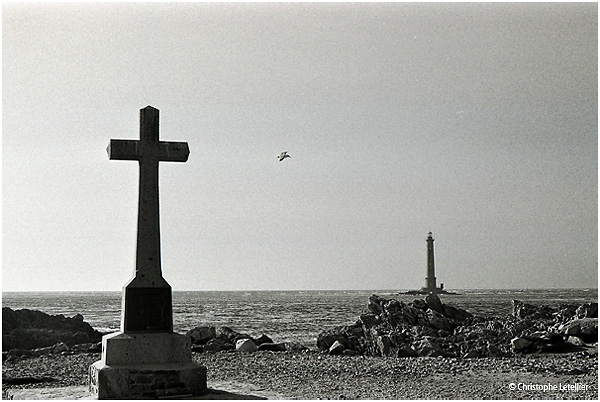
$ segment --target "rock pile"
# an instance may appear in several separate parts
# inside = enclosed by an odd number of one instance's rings
[[[228,327],[221,327],[217,328],[213,326],[200,326],[187,331],[186,335],[190,336],[192,341],[192,351],[197,352],[213,352],[236,350],[240,352],[266,351],[287,351],[289,345],[282,343],[274,343],[272,339],[264,334],[256,339],[249,335],[244,333],[240,333]]]
[[[318,334],[317,347],[331,354],[390,356],[406,357],[415,356],[437,356],[470,358],[492,356],[507,356],[517,353],[546,352],[561,352],[581,350],[589,343],[597,343],[597,302],[580,305],[561,305],[558,309],[547,306],[536,306],[513,300],[513,315],[505,317],[477,317],[465,310],[443,304],[436,294],[428,294],[424,300],[418,299],[408,303],[375,295],[370,296],[367,311],[352,325],[336,327]]]
[[[16,310],[6,307],[2,307],[2,351],[19,350],[32,350],[39,349],[41,354],[50,351],[60,352],[71,349],[74,345],[83,344],[91,345],[100,342],[102,338],[102,334],[94,329],[87,323],[83,321],[83,316],[79,314],[72,317],[66,317],[62,315],[51,315],[38,311],[26,309]]]

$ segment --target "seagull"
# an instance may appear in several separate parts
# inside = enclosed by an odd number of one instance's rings
[[[286,153],[288,152],[286,151],[282,152],[278,157],[280,162],[286,158],[292,157]]]

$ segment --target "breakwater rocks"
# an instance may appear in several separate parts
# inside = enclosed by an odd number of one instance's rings
[[[14,310],[7,307],[2,307],[2,351],[12,353],[12,355],[58,353],[69,350],[76,345],[86,345],[90,348],[96,348],[96,344],[101,341],[102,334],[89,325],[80,314],[70,317],[62,315],[49,315],[39,311],[26,309]]]
[[[598,328],[597,302],[582,305],[566,304],[557,307],[532,305],[513,299],[513,313],[504,317],[477,317],[465,310],[442,303],[436,294],[428,294],[424,300],[420,299],[407,303],[393,299],[386,299],[375,294],[370,296],[366,312],[352,325],[340,326],[321,332],[317,338],[317,348],[332,354],[409,357],[414,356],[436,356],[469,358],[510,356],[517,353],[586,351],[597,354]]]

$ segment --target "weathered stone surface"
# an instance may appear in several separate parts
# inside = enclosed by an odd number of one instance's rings
[[[414,357],[418,356],[418,353],[412,348],[408,345],[403,345],[397,349],[399,350],[398,351],[397,356],[400,357]]]
[[[33,349],[51,346],[61,342],[69,346],[81,343],[101,342],[102,334],[94,329],[87,323],[83,321],[83,317],[79,314],[71,318],[60,315],[51,315],[38,311],[26,309],[14,310],[8,307],[2,307],[2,350],[7,351],[14,348],[27,349]]]
[[[61,342],[52,347],[52,353],[56,354],[70,350],[69,349],[69,348],[65,343]]]
[[[123,365],[111,366],[106,365],[101,361],[97,361],[89,368],[89,381],[88,385],[89,391],[99,399],[153,399],[172,398],[185,395],[201,395],[207,391],[207,369],[192,362],[163,364],[159,366],[135,365],[121,366]]]
[[[511,346],[513,350],[514,351],[519,352],[527,349],[532,346],[533,342],[524,338],[520,337],[516,337],[516,338],[511,339]]]
[[[598,303],[587,303],[578,307],[574,315],[578,318],[598,318]]]
[[[240,339],[236,341],[236,350],[239,352],[253,352],[257,350],[258,349],[255,343],[250,339]]]
[[[217,338],[221,339],[229,343],[235,344],[239,339],[250,339],[254,340],[252,337],[246,334],[240,333],[228,327],[224,326],[218,328],[217,333]]]
[[[573,320],[566,324],[561,326],[560,330],[563,335],[570,336],[576,336],[588,343],[598,341],[598,318],[584,318]]]
[[[417,341],[412,345],[413,349],[417,352],[419,356],[429,356],[433,357],[440,356],[444,355],[444,354],[438,343],[433,340],[431,337],[426,337]]]
[[[552,319],[553,317],[554,310],[547,306],[537,306],[513,299],[512,301],[513,305],[513,316],[522,319],[528,318],[533,319]]]
[[[443,307],[443,315],[448,318],[453,320],[460,321],[464,321],[468,319],[473,318],[473,315],[467,311],[456,307],[444,304]]]
[[[378,336],[376,340],[379,353],[382,356],[397,356],[397,348],[394,348],[394,346],[389,336]]]
[[[364,327],[368,329],[376,326],[380,324],[381,322],[377,315],[373,314],[362,314],[359,319],[360,324]]]
[[[576,346],[584,346],[586,345],[584,341],[580,338],[576,336],[568,336],[567,340],[565,341]]]
[[[192,329],[186,332],[186,335],[190,336],[193,344],[200,345],[204,344],[210,340],[216,337],[216,328],[213,326],[200,326]]]
[[[258,348],[259,351],[272,351],[283,352],[287,351],[287,347],[286,344],[280,343],[267,342],[259,345]]]
[[[230,350],[235,350],[235,344],[226,341],[218,338],[214,338],[207,342],[203,347],[203,352],[211,352],[211,353]]]
[[[434,328],[449,331],[453,331],[455,325],[447,318],[443,315],[433,310],[428,310],[427,314],[429,321]]]
[[[337,341],[344,345],[348,345],[348,337],[343,332],[345,328],[340,326],[331,329],[320,333],[317,337],[317,344],[318,348],[327,350]]]
[[[443,315],[444,311],[442,303],[438,296],[435,293],[431,293],[426,296],[425,301],[429,309],[430,309],[439,313]]]
[[[273,343],[273,340],[268,336],[263,334],[258,338],[255,340],[255,344],[258,346],[259,346],[266,343]]]

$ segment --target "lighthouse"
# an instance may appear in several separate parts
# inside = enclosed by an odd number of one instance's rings
[[[427,242],[427,276],[425,282],[425,288],[433,292],[437,287],[436,282],[435,272],[434,257],[434,239],[431,232],[429,232],[426,242]]]
[[[427,244],[427,276],[425,279],[425,286],[421,288],[421,292],[447,293],[443,289],[443,283],[438,289],[436,282],[435,270],[434,255],[434,239],[432,233],[433,232],[429,232],[426,240]]]

